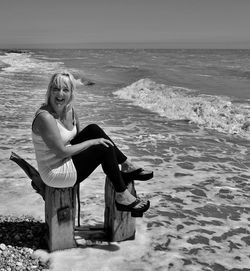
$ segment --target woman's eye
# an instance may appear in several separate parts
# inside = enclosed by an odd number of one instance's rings
[[[60,91],[61,90],[57,88],[53,88],[53,91],[56,92]]]
[[[53,91],[56,92],[60,92],[61,89],[57,88],[53,88]],[[68,93],[70,90],[66,88],[62,89],[64,91],[62,92]]]

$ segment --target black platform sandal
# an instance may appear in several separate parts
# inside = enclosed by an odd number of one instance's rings
[[[143,213],[145,212],[131,212],[131,217],[143,217]]]
[[[136,217],[142,217],[143,213],[147,211],[149,209],[150,205],[150,201],[148,200],[145,205],[144,203],[143,206],[139,208],[138,206],[137,208],[135,207],[143,201],[138,198],[136,198],[136,200],[132,203],[128,205],[121,204],[115,201],[116,207],[118,211],[120,211],[131,212],[131,216]]]
[[[146,181],[153,178],[153,171],[148,171],[144,170],[141,168],[128,172],[121,172],[122,177],[125,183],[127,184],[132,181],[134,180],[145,181]]]

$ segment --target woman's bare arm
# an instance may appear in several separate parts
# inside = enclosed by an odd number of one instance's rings
[[[46,144],[58,157],[63,158],[69,157],[75,155],[88,148],[94,145],[101,144],[109,148],[109,145],[113,145],[113,143],[106,139],[102,138],[88,140],[78,144],[65,146],[62,141],[61,136],[54,117],[47,112],[41,112],[37,117],[34,122],[33,128],[38,131],[41,136]]]

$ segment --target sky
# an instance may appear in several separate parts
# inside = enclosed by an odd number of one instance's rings
[[[250,0],[0,0],[0,48],[26,48],[88,48],[101,47],[128,48],[132,47],[167,48],[250,48]]]

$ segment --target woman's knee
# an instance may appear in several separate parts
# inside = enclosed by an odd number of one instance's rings
[[[94,124],[89,124],[86,128],[88,131],[89,132],[92,134],[96,134],[100,135],[98,134],[103,134],[103,130],[96,124],[92,123]]]
[[[108,158],[115,157],[115,150],[114,146],[110,145],[108,146],[110,147],[107,147],[101,144],[100,144],[96,147],[104,156],[105,157],[110,157]]]

